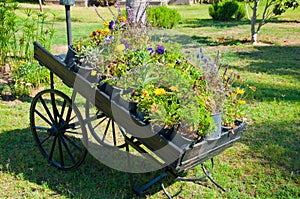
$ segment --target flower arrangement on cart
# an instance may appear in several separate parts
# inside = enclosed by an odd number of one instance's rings
[[[241,76],[229,71],[228,65],[219,64],[220,51],[213,60],[206,57],[201,47],[195,56],[185,52],[180,44],[169,41],[166,35],[154,36],[155,29],[142,22],[137,23],[127,19],[119,12],[118,16],[114,16],[113,20],[106,20],[98,14],[103,21],[104,28],[95,30],[88,37],[75,41],[74,48],[77,52],[77,56],[80,68],[89,71],[90,75],[97,78],[96,86],[100,88],[108,85],[122,89],[120,97],[131,104],[133,108],[129,108],[132,113],[143,122],[151,124],[153,128],[168,129],[174,129],[184,137],[198,140],[219,138],[221,134],[221,125],[234,129],[236,119],[243,120],[246,107],[245,95],[246,89],[235,86]],[[255,87],[248,88],[254,91]]]

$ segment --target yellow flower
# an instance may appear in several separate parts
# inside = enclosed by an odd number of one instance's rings
[[[178,87],[174,86],[169,87],[170,90],[174,92],[177,92],[178,91]]]
[[[110,22],[109,21],[105,21],[107,22],[104,22],[104,27],[108,27]]]
[[[97,75],[97,71],[96,70],[92,70],[91,72],[91,76],[96,76]]]
[[[109,29],[107,28],[105,28],[102,32],[102,33],[105,37],[109,32]]]
[[[246,103],[246,101],[242,100],[237,100],[238,103],[242,105],[245,105]]]
[[[155,88],[154,94],[158,96],[164,95],[166,92],[163,88],[157,88],[156,90]]]
[[[240,89],[237,89],[236,92],[238,94],[242,94],[240,95],[244,94],[244,90]]]
[[[125,50],[125,45],[123,44],[121,44],[115,47],[117,48],[115,49],[117,52],[121,52]]]
[[[119,18],[120,21],[125,23],[126,21],[126,17],[123,16]]]
[[[237,94],[236,93],[232,93],[232,97],[235,98],[236,98]]]

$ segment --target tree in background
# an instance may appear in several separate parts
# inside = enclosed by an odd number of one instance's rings
[[[40,9],[40,12],[43,12],[43,8],[42,4],[43,4],[42,0],[38,0]]]
[[[257,41],[258,34],[262,26],[272,19],[282,14],[287,10],[291,8],[296,9],[299,5],[299,0],[249,0],[246,2],[246,6],[248,17],[251,22],[251,42],[256,45]],[[258,15],[258,7],[259,3],[265,3],[262,13],[261,17],[261,21],[256,26]],[[252,11],[252,17],[249,16],[249,7]]]

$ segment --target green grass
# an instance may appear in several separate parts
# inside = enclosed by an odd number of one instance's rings
[[[224,63],[230,62],[230,68],[241,74],[245,84],[257,86],[257,90],[249,101],[248,120],[248,127],[241,141],[215,158],[215,168],[213,177],[230,192],[224,194],[210,182],[205,181],[199,185],[190,183],[183,183],[183,189],[177,198],[300,198],[300,192],[300,72],[300,64],[299,60],[300,48],[300,28],[299,23],[300,15],[299,8],[295,11],[289,11],[271,23],[266,24],[260,33],[260,41],[265,41],[264,45],[254,46],[241,42],[249,36],[250,26],[248,21],[222,23],[213,21],[209,18],[206,5],[199,6],[180,6],[176,7],[183,16],[183,22],[175,30],[165,31],[174,39],[187,46],[191,42],[203,47],[207,54],[214,55],[217,50],[221,50],[222,54],[221,58]],[[0,128],[0,198],[123,198],[131,194],[128,174],[108,168],[89,155],[83,165],[75,171],[67,172],[60,171],[51,166],[44,160],[34,144],[29,127],[29,110],[31,98],[19,103],[12,104],[3,100],[0,106],[1,115]],[[94,13],[92,8],[82,8],[74,7],[71,12],[76,22],[72,24],[75,38],[87,35],[95,28],[102,24]],[[57,31],[54,44],[66,44],[63,6],[45,8],[55,13],[59,19],[56,23]],[[148,198],[166,198],[163,193],[156,184],[144,197]],[[170,193],[175,193],[180,187],[180,182],[174,182],[169,179],[167,189]],[[189,176],[201,176],[201,168],[197,167],[194,171],[188,171]],[[150,179],[149,174],[139,174],[139,179]],[[67,91],[60,81],[57,85],[59,90]],[[100,10],[105,16],[109,16],[108,11]]]

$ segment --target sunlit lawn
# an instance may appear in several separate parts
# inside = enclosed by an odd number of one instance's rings
[[[230,68],[240,73],[244,83],[257,87],[255,94],[248,102],[250,107],[247,114],[248,127],[241,141],[214,159],[216,164],[213,177],[230,192],[222,192],[208,180],[201,184],[183,183],[183,189],[177,198],[300,198],[300,192],[300,57],[300,9],[288,12],[271,23],[265,25],[260,33],[260,45],[254,46],[242,42],[249,38],[250,26],[248,21],[222,23],[211,20],[208,14],[208,4],[199,6],[175,6],[183,16],[183,22],[173,30],[164,30],[169,36],[178,42],[187,45],[192,42],[198,46],[202,46],[207,54],[214,56],[218,49],[222,51],[221,60],[225,63],[230,63]],[[128,174],[108,168],[89,155],[83,165],[75,171],[67,172],[60,171],[50,165],[44,160],[34,144],[29,127],[29,115],[30,99],[20,103],[3,101],[0,105],[1,110],[0,130],[0,198],[124,198],[131,194]],[[85,36],[102,24],[92,8],[84,8],[72,7],[73,31],[74,39]],[[53,46],[66,45],[66,37],[63,6],[46,6],[45,10],[56,13],[56,33]],[[165,198],[163,192],[159,189],[159,185],[155,185],[145,197],[150,198]],[[180,183],[171,181],[166,190],[174,194],[180,187]],[[201,176],[201,168],[197,168],[187,174]],[[99,8],[100,13],[108,19],[110,15],[106,9]],[[140,179],[149,179],[148,174],[140,174]],[[62,83],[58,83],[58,89],[66,91]],[[55,46],[51,51],[56,52]]]

